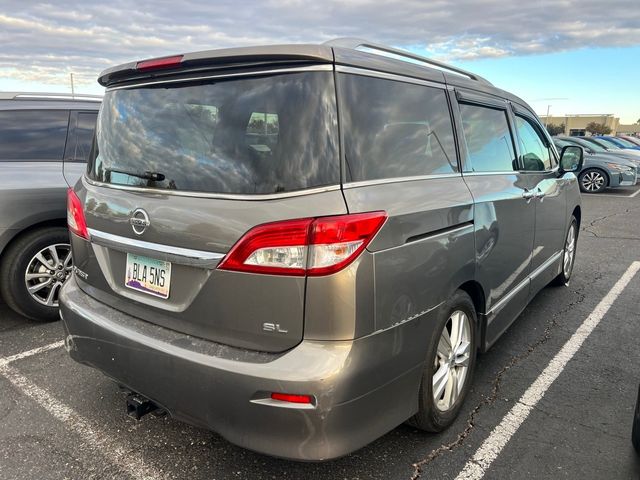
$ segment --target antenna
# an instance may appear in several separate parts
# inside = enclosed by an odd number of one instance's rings
[[[70,74],[71,91],[72,97],[75,97],[74,86],[74,82],[73,75],[75,74],[71,73]]]

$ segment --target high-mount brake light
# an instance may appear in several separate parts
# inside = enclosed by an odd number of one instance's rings
[[[318,276],[331,274],[339,271],[353,262],[366,247],[382,226],[387,217],[384,211],[290,220],[259,225],[248,231],[230,250],[218,267],[219,269],[255,273],[296,276]]]
[[[141,61],[136,64],[136,69],[140,71],[146,71],[174,67],[180,65],[183,59],[183,55],[177,55],[173,56],[160,58]]]
[[[69,230],[76,235],[88,240],[89,236],[85,216],[83,210],[82,203],[77,195],[72,188],[69,188],[67,198],[67,221]]]

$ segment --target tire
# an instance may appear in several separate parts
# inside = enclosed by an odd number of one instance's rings
[[[72,270],[68,230],[63,227],[47,227],[28,232],[15,239],[3,253],[0,265],[0,293],[9,307],[19,314],[35,321],[54,321],[59,319],[57,298],[60,288]],[[52,248],[59,259],[56,263]],[[46,266],[39,258],[47,262]],[[29,285],[34,293],[29,292]]]
[[[579,232],[577,219],[572,215],[569,228],[568,228],[565,240],[562,259],[562,270],[554,280],[552,280],[551,284],[557,286],[565,286],[569,284],[572,274],[575,262],[575,258],[577,247],[578,234]],[[573,231],[573,247],[571,248],[569,244],[572,231]]]
[[[584,193],[601,193],[608,187],[608,175],[602,170],[595,168],[591,168],[585,170],[580,173],[578,178],[580,190]]]
[[[476,358],[476,344],[477,318],[474,304],[466,292],[458,290],[446,303],[441,311],[441,315],[434,336],[430,340],[427,352],[427,359],[420,386],[418,401],[418,412],[410,419],[408,423],[422,430],[439,433],[451,425],[457,417],[471,386]],[[465,321],[468,328],[465,343],[467,343],[466,355],[450,356],[447,364],[446,355],[439,354],[439,345],[445,329],[449,338],[451,336],[453,323],[457,313],[463,313],[466,317]],[[455,370],[455,374],[459,381],[463,370],[459,367],[466,362],[466,368],[462,382],[462,387],[458,386],[458,395],[454,398],[447,399],[447,395],[451,380],[451,371]],[[437,382],[442,393],[434,396],[434,376],[441,373],[440,378],[444,379],[445,371],[448,376],[442,388],[443,381]],[[464,351],[461,344],[457,351]],[[440,351],[446,350],[446,343]]]
[[[639,391],[638,398],[636,404],[635,412],[634,416],[632,432],[632,442],[637,454],[640,455],[640,389]]]

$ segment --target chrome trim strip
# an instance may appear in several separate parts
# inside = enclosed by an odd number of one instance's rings
[[[461,173],[452,173],[450,174],[438,174],[417,176],[405,177],[390,178],[371,180],[352,182],[343,183],[343,189],[355,188],[367,186],[384,184],[416,181],[434,179],[461,177]]]
[[[213,199],[257,201],[274,200],[308,195],[340,190],[340,185],[333,185],[289,192],[270,194],[261,194],[247,195],[235,194],[213,193],[190,191],[181,191],[165,189],[159,189],[138,187],[105,183],[89,179],[85,174],[82,178],[83,181],[91,185],[120,190],[159,195],[166,195]]]
[[[564,250],[555,253],[546,261],[542,264],[533,272],[530,275],[531,281],[537,277],[542,273],[556,261],[560,259],[564,251]]]
[[[55,94],[19,94],[12,97],[15,99],[44,99],[67,100],[73,100],[93,102],[102,102],[102,96],[93,95],[75,94],[77,95]]]
[[[492,307],[487,313],[486,316],[494,315],[499,311],[518,293],[524,288],[534,279],[542,273],[561,257],[563,252],[561,251],[554,254],[546,261],[537,268],[537,269],[524,279],[515,287],[498,301]]]
[[[165,260],[181,264],[201,267],[214,268],[225,255],[221,253],[197,250],[161,244],[134,239],[112,234],[93,229],[88,229],[91,243],[127,253],[135,253],[145,255],[149,255],[155,258],[160,257]]]
[[[336,65],[336,71],[342,73],[347,73],[372,77],[398,81],[419,85],[433,87],[446,90],[446,85],[426,80],[419,79],[412,77],[373,70],[355,67],[351,67],[342,65]]]
[[[181,78],[175,78],[135,83],[119,86],[110,87],[105,90],[106,92],[123,89],[134,88],[150,85],[173,83],[180,83],[219,78],[228,78],[252,76],[269,74],[290,73],[316,71],[333,71],[333,64],[322,64],[310,66],[300,67],[277,68],[265,70],[230,73],[223,74],[223,73],[200,76],[189,76]]]
[[[491,172],[462,172],[463,177],[464,176],[476,176],[497,175],[507,175],[507,174],[511,175],[520,173],[522,172],[516,171],[493,171]]]

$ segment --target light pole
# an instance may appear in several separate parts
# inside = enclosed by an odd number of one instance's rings
[[[545,119],[545,121],[544,125],[545,129],[547,128],[548,118],[549,118],[550,108],[553,105],[548,105],[547,107],[547,111]]]

